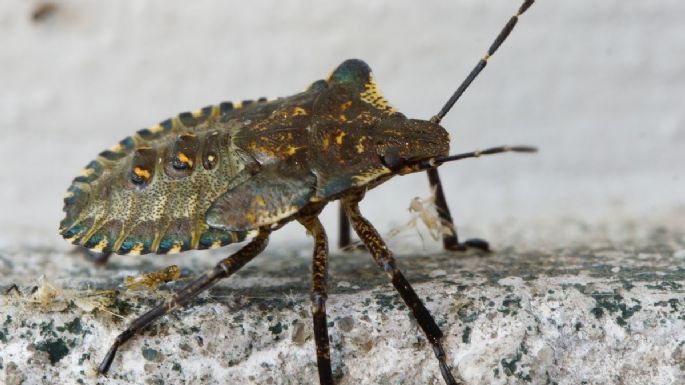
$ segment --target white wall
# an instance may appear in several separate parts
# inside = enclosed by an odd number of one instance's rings
[[[500,0],[418,1],[257,1],[225,2],[165,0],[147,1],[59,0],[55,13],[37,24],[29,19],[36,0],[3,0],[0,4],[0,222],[0,244],[35,242],[63,245],[57,233],[63,195],[71,180],[96,154],[132,132],[180,112],[223,101],[290,95],[329,73],[340,61],[354,56],[365,60],[373,67],[379,85],[392,104],[409,116],[425,119],[435,113],[476,62],[520,2]],[[453,153],[502,144],[535,144],[542,150],[537,156],[503,155],[442,167],[452,212],[470,235],[497,236],[490,230],[493,224],[521,226],[567,218],[591,224],[627,217],[639,218],[685,206],[685,27],[685,1],[576,0],[572,1],[539,1],[524,16],[515,31],[450,115],[443,122],[453,136]],[[409,219],[406,210],[410,198],[429,194],[424,174],[398,178],[368,194],[363,210],[384,231]],[[297,224],[282,230],[271,245],[286,237],[305,237]],[[324,220],[331,234],[335,234],[335,210],[327,209]]]

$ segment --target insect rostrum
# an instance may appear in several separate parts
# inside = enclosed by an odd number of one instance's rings
[[[449,156],[449,134],[436,120],[409,119],[391,107],[378,90],[368,66],[361,60],[344,61],[327,79],[314,82],[304,92],[285,98],[221,104],[182,114],[136,133],[98,156],[68,188],[64,209],[66,216],[60,224],[60,233],[73,243],[101,252],[122,254],[169,253],[193,249],[217,248],[253,236],[249,243],[159,305],[136,319],[117,338],[98,369],[101,374],[108,371],[120,346],[160,316],[186,303],[221,279],[231,275],[264,250],[271,232],[296,219],[314,236],[312,295],[316,352],[320,384],[333,385],[326,316],[328,249],[326,232],[317,217],[329,202],[339,199],[354,229],[410,309],[434,350],[442,376],[447,384],[458,384],[449,369],[440,331],[433,318],[398,268],[392,254],[373,226],[360,213],[358,203],[367,191],[395,176],[432,169],[447,161],[507,151],[530,152],[531,147],[498,147],[480,152]]]

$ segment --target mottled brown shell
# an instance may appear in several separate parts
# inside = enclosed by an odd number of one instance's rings
[[[379,150],[391,145],[394,151],[425,151],[424,146],[407,147],[401,127],[417,125],[392,109],[378,91],[368,66],[359,60],[348,60],[339,66],[328,79],[315,82],[304,92],[285,98],[268,101],[264,99],[233,104],[229,102],[178,115],[124,139],[111,149],[100,153],[72,183],[65,198],[66,218],[61,222],[60,233],[74,243],[99,251],[123,254],[165,253],[216,247],[243,240],[250,230],[289,219],[310,202],[319,202],[336,198],[350,188],[369,184],[392,173],[382,162]],[[439,149],[431,149],[430,154],[446,152],[448,141],[446,134],[438,133]]]

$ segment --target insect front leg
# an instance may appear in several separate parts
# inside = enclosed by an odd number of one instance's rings
[[[268,242],[268,237],[271,231],[266,228],[262,228],[253,240],[235,253],[221,261],[211,270],[175,293],[167,300],[131,322],[128,328],[118,336],[98,368],[98,373],[107,374],[119,347],[142,330],[148,325],[167,313],[183,305],[210,287],[222,278],[228,277],[237,271],[256,256],[263,251]]]
[[[428,178],[432,189],[435,191],[435,202],[440,220],[444,224],[452,230],[450,233],[443,233],[443,246],[445,250],[460,251],[465,251],[470,247],[485,251],[489,251],[489,245],[487,241],[480,239],[469,239],[463,243],[459,243],[456,227],[454,223],[448,206],[446,200],[439,174],[437,168],[432,168],[427,171]]]
[[[334,385],[331,366],[329,341],[327,327],[327,320],[325,304],[327,297],[327,283],[328,261],[329,258],[327,237],[324,229],[317,217],[313,217],[304,218],[299,220],[314,237],[315,243],[313,255],[312,274],[312,291],[311,295],[312,303],[312,310],[316,348],[317,362],[320,384],[323,385]]]
[[[363,192],[355,195],[344,198],[343,203],[353,227],[371,253],[376,263],[389,277],[393,285],[409,308],[431,344],[438,360],[441,373],[447,385],[458,385],[463,384],[455,380],[448,367],[445,352],[441,342],[443,335],[432,316],[396,265],[395,259],[385,243],[371,223],[360,214],[358,203],[363,196]]]

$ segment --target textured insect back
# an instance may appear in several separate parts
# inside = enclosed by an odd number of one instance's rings
[[[64,202],[65,217],[60,224],[60,233],[73,243],[98,251],[135,254],[176,252],[196,248],[202,249],[222,246],[245,238],[244,232],[231,232],[210,228],[204,221],[204,214],[213,200],[228,188],[229,184],[249,161],[236,150],[231,138],[240,125],[242,117],[264,116],[270,113],[266,98],[253,102],[232,103],[227,102],[184,113],[138,132],[98,155],[72,183],[67,192]]]
[[[336,68],[328,78],[329,87],[321,93],[314,106],[314,116],[309,141],[309,147],[320,149],[310,154],[310,163],[317,174],[317,199],[327,199],[358,185],[360,181],[378,177],[389,173],[388,169],[382,164],[375,150],[376,145],[372,133],[373,128],[383,119],[400,114],[393,109],[378,90],[369,66],[361,60],[352,59],[344,62]]]

